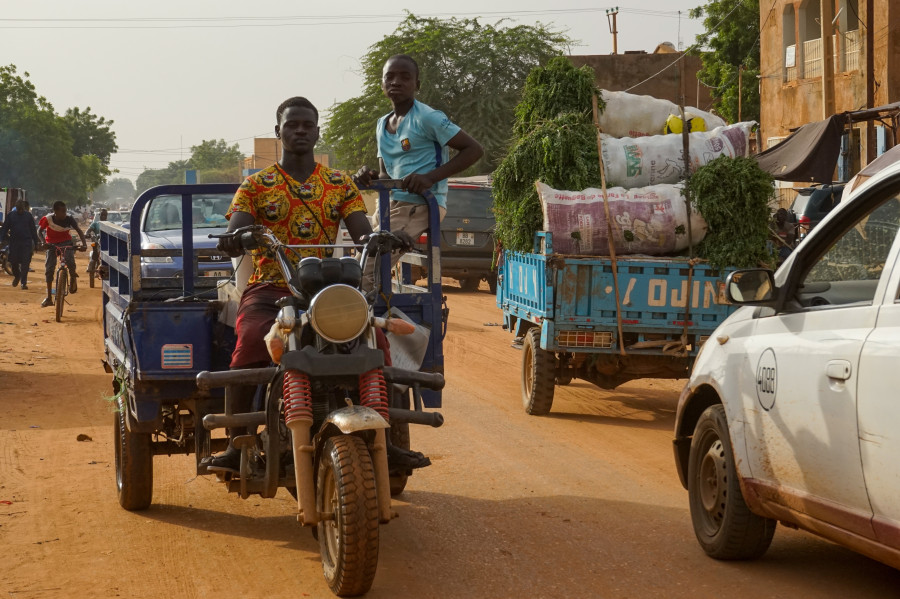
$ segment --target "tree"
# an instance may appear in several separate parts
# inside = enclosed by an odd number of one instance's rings
[[[198,170],[198,181],[203,183],[226,182],[239,182],[241,177],[240,166],[241,161],[244,157],[236,143],[230,147],[224,139],[218,140],[203,140],[200,144],[191,147],[192,154],[189,159],[171,162],[165,169],[147,169],[138,176],[136,184],[137,194],[157,185],[180,184],[185,183],[185,170]]]
[[[116,150],[115,135],[109,128],[111,122],[90,113],[90,108],[83,112],[78,109],[70,109],[64,117],[57,115],[51,103],[37,93],[26,72],[20,77],[14,65],[0,67],[0,185],[25,188],[30,201],[36,205],[62,200],[74,205],[81,205],[86,202],[89,191],[103,182],[108,174],[109,155]],[[80,145],[76,149],[76,135]]]
[[[112,154],[116,152],[118,148],[115,139],[115,133],[111,131],[112,121],[91,113],[91,108],[87,107],[84,111],[76,107],[68,109],[63,119],[66,124],[73,139],[73,152],[76,156],[95,155],[104,166],[108,166]]]
[[[714,110],[724,118],[731,122],[754,120],[758,121],[760,117],[760,104],[758,80],[760,60],[759,42],[760,26],[759,0],[712,0],[705,5],[689,11],[691,18],[705,17],[703,21],[706,31],[697,37],[697,46],[710,49],[699,53],[704,63],[699,75],[702,82],[712,89],[714,100]],[[739,96],[741,100],[740,119],[738,113],[738,100]],[[739,77],[739,70],[743,66],[743,72]]]
[[[217,140],[204,140],[198,145],[191,148],[192,154],[190,161],[192,167],[199,170],[212,169],[238,168],[241,161],[244,157],[237,143],[229,147],[224,139]]]
[[[113,178],[94,190],[92,200],[94,204],[102,204],[114,200],[122,199],[129,202],[135,198],[135,188],[134,184],[130,179],[124,178]]]
[[[377,166],[374,128],[377,118],[390,111],[390,104],[381,91],[382,67],[390,56],[402,53],[412,56],[419,63],[421,87],[418,97],[422,102],[442,111],[482,144],[486,154],[470,171],[483,173],[492,171],[502,157],[511,136],[514,109],[527,76],[531,69],[560,54],[572,42],[566,36],[541,25],[506,27],[482,24],[476,19],[448,19],[422,18],[409,13],[393,34],[374,44],[362,59],[362,73],[364,77],[364,94],[332,106],[324,136],[326,143],[334,150],[338,167],[354,170],[363,164]]]

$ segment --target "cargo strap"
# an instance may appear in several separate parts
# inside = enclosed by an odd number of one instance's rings
[[[608,196],[602,152],[602,143],[601,130],[599,124],[598,99],[595,93],[592,98],[593,120],[596,131],[599,167],[600,171],[604,207],[607,229],[608,244],[609,248],[616,302],[616,312],[619,350],[621,355],[626,355],[622,324],[620,297],[616,259],[611,218],[608,202]]]

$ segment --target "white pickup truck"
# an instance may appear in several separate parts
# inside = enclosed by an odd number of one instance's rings
[[[719,325],[697,358],[677,410],[674,446],[678,473],[689,494],[690,510],[696,536],[706,553],[717,559],[747,559],[761,556],[771,543],[777,521],[794,525],[900,569],[900,394],[900,163],[889,165],[860,185],[811,232],[775,274],[767,270],[742,270],[732,273],[726,282],[727,299],[742,306]]]

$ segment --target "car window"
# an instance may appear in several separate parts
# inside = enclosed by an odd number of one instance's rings
[[[494,218],[492,210],[493,202],[490,189],[466,188],[449,188],[447,199],[447,216],[465,218]]]
[[[821,258],[812,265],[803,281],[802,294],[808,290],[817,290],[818,296],[826,299],[825,304],[834,305],[872,301],[876,290],[876,284],[883,271],[886,259],[900,227],[900,197],[895,196],[889,198],[860,219],[834,242]]]
[[[193,229],[214,228],[227,227],[228,222],[224,216],[230,205],[233,196],[225,194],[199,194],[192,197],[192,207]],[[182,197],[177,195],[162,195],[152,200],[149,206],[144,228],[148,232],[178,229],[182,227],[182,216],[181,211]]]
[[[794,200],[791,206],[791,210],[797,214],[803,214],[811,196],[800,194]]]

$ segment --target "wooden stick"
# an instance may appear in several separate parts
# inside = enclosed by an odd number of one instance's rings
[[[612,268],[614,288],[615,292],[617,324],[620,354],[625,356],[624,340],[618,279],[617,264],[613,235],[613,230],[608,202],[607,188],[605,176],[605,171],[602,154],[602,140],[599,119],[598,100],[595,93],[592,97],[593,120],[596,132],[599,166],[601,177],[602,192],[607,228],[609,249]]]

